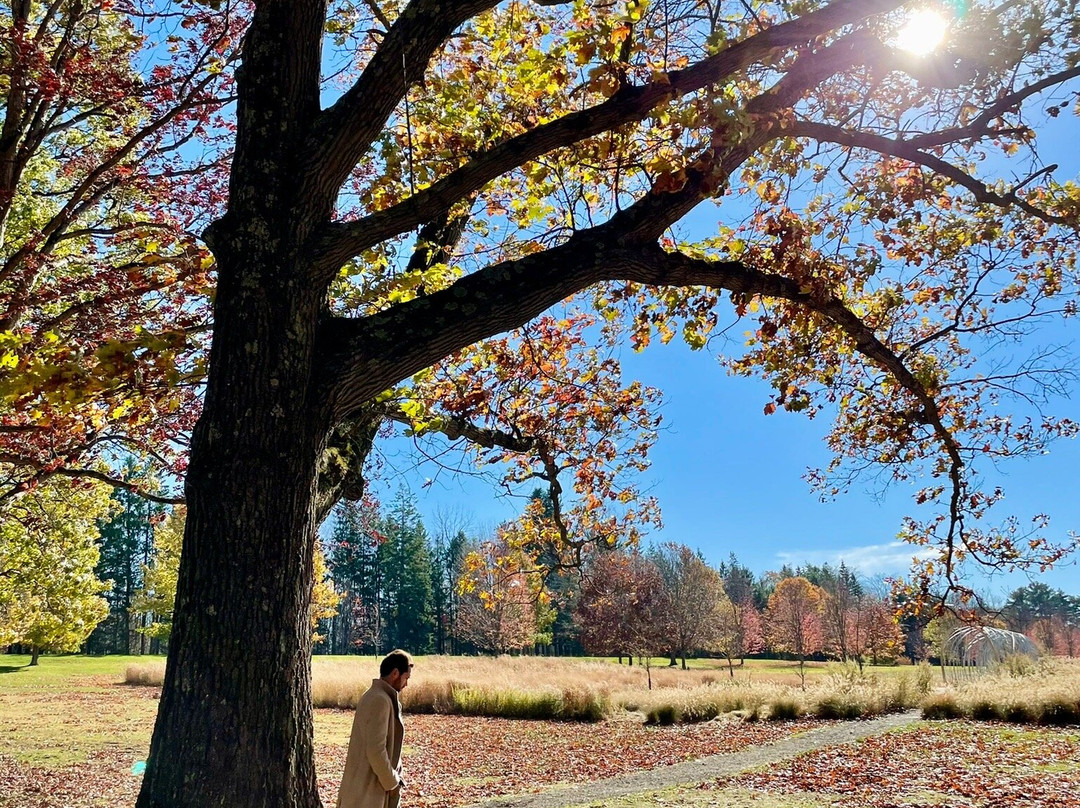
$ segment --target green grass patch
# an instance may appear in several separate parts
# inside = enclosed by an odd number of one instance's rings
[[[30,655],[0,654],[0,693],[14,690],[61,687],[65,689],[103,687],[122,681],[128,665],[154,661],[163,662],[164,657],[154,656],[117,656],[41,655],[37,666],[30,667]],[[86,681],[92,678],[98,681]]]

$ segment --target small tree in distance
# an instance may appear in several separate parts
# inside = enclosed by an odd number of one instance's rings
[[[765,647],[765,641],[760,614],[751,599],[738,602],[729,597],[725,597],[719,616],[717,636],[712,649],[724,656],[728,662],[729,676],[734,679],[734,659],[739,659],[740,666],[744,664],[747,655],[761,652]]]
[[[650,553],[650,559],[655,565],[661,576],[670,606],[670,617],[672,632],[669,638],[669,651],[674,659],[678,655],[685,671],[687,655],[703,649],[712,649],[717,645],[725,613],[729,605],[720,574],[687,546],[674,543],[665,543]]]
[[[792,654],[798,659],[801,684],[805,688],[805,658],[824,649],[824,634],[821,615],[823,599],[822,591],[803,577],[795,576],[781,579],[769,600],[765,616],[766,632],[770,647],[775,651]]]
[[[586,566],[576,615],[581,629],[581,641],[587,651],[594,654],[638,656],[646,665],[649,690],[651,687],[651,658],[670,646],[672,632],[671,603],[660,573],[654,564],[638,552],[602,551]]]
[[[0,647],[17,642],[31,647],[31,665],[37,665],[40,651],[75,652],[108,613],[108,606],[101,594],[109,588],[93,574],[100,555],[95,543],[98,521],[106,517],[112,505],[109,487],[97,482],[89,483],[59,479],[50,481],[24,496],[4,504],[0,514]]]

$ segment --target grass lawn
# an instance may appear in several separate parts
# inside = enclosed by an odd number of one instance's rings
[[[721,804],[734,808],[882,808],[943,805],[983,808],[1018,805],[1028,808],[1070,808],[1080,803],[1080,728],[1030,728],[951,722],[921,722],[916,728],[855,744],[812,752],[786,764],[734,778],[627,797],[604,804],[604,808],[664,808],[671,805],[699,808]],[[157,702],[158,688],[121,685],[127,664],[146,662],[140,657],[42,657],[37,668],[28,668],[29,657],[0,655],[0,808],[111,808],[133,804],[140,783],[131,766],[146,757]],[[411,776],[413,808],[458,808],[486,797],[567,786],[566,773],[573,770],[575,781],[603,778],[711,754],[737,751],[802,732],[820,722],[707,722],[689,726],[647,727],[625,718],[589,725],[417,714],[407,718],[406,760]],[[351,710],[315,710],[316,766],[324,805],[334,803],[351,725]],[[791,663],[751,661],[744,670],[752,679],[790,675]],[[315,659],[316,667],[346,664],[369,678],[374,659]],[[453,662],[431,657],[417,660],[430,669]],[[710,671],[685,671],[688,679]],[[669,676],[683,679],[683,671],[668,671]],[[821,676],[830,666],[815,663]],[[503,670],[513,666],[493,660]],[[528,667],[528,659],[512,661]]]
[[[0,655],[0,808],[109,808],[133,804],[140,779],[131,773],[133,764],[146,758],[158,697],[158,688],[122,685],[125,667],[139,658],[42,657],[35,669],[26,666],[30,658]],[[587,725],[468,717],[411,715],[405,749],[416,808],[453,808],[496,793],[516,793],[560,784],[568,759],[575,761],[576,778],[594,779],[769,742],[817,725],[814,721],[654,728],[626,720]],[[352,722],[351,710],[315,710],[316,765],[324,803],[334,804]],[[351,659],[358,666],[374,665],[372,659]]]

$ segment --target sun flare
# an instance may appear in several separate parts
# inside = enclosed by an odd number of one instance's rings
[[[927,55],[940,45],[944,39],[948,28],[948,21],[942,14],[930,9],[921,9],[912,13],[902,28],[898,31],[895,44],[899,48],[919,56]]]

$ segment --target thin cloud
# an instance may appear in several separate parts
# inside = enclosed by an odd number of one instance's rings
[[[792,552],[778,552],[777,557],[781,563],[796,566],[810,563],[820,565],[827,563],[831,566],[837,566],[841,561],[848,567],[866,576],[876,576],[894,573],[903,573],[909,569],[913,558],[927,558],[935,554],[933,549],[924,547],[920,548],[898,541],[883,544],[876,544],[837,550],[811,550]]]

